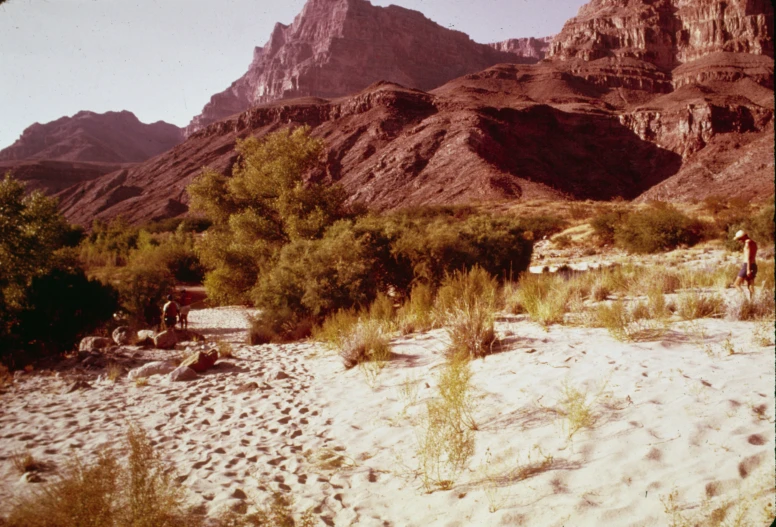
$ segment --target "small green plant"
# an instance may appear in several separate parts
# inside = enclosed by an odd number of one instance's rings
[[[134,380],[134,384],[136,387],[140,387],[147,386],[148,384],[148,379],[145,377],[139,377]]]
[[[776,325],[773,319],[765,320],[758,322],[752,334],[753,343],[762,347],[774,345],[775,337],[774,339]]]
[[[474,431],[476,424],[472,416],[472,405],[470,393],[471,374],[467,360],[460,358],[453,358],[447,362],[439,377],[439,397],[427,402],[425,416],[418,432],[418,446],[417,455],[419,463],[418,471],[425,491],[430,492],[436,489],[447,490],[451,488],[458,476],[468,463],[474,451]]]

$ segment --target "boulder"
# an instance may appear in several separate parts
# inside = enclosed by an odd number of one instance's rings
[[[113,340],[103,337],[92,336],[88,337],[84,337],[81,341],[79,345],[79,351],[85,351],[98,350],[102,349],[107,348],[113,344]]]
[[[176,334],[174,329],[170,329],[157,334],[153,337],[154,346],[159,349],[173,349],[178,341],[178,338]]]
[[[169,361],[155,361],[147,363],[142,366],[129,371],[128,375],[128,379],[132,381],[138,378],[145,378],[153,375],[168,374],[176,369],[176,365]]]
[[[113,340],[116,344],[120,346],[125,345],[131,345],[135,343],[137,339],[137,333],[130,328],[126,326],[119,326],[113,331],[112,336]]]
[[[153,330],[139,330],[137,333],[137,337],[136,344],[143,345],[153,345],[155,333]]]
[[[215,348],[205,352],[199,351],[186,358],[180,365],[189,367],[198,373],[202,373],[206,371],[214,365],[218,358],[218,353]]]
[[[188,381],[197,379],[198,377],[197,373],[191,368],[187,366],[182,365],[171,372],[169,376],[171,381],[173,382]]]

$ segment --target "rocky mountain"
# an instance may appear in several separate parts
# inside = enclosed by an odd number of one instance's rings
[[[228,174],[236,160],[234,146],[237,139],[266,134],[286,126],[306,125],[327,144],[325,169],[311,176],[343,185],[351,199],[379,211],[407,206],[537,198],[560,199],[692,199],[714,194],[771,200],[774,192],[774,112],[772,26],[763,21],[773,12],[771,6],[754,1],[722,3],[710,0],[594,0],[556,36],[547,59],[535,64],[502,64],[462,76],[432,90],[412,89],[395,83],[379,82],[353,95],[337,98],[309,97],[263,104],[209,125],[191,134],[184,143],[143,163],[70,188],[60,194],[64,213],[76,223],[121,215],[136,223],[182,214],[187,210],[186,186],[206,165]],[[699,41],[698,28],[726,27],[730,30],[706,32],[708,43]],[[687,27],[691,37],[671,32],[677,27]]]
[[[182,129],[162,121],[151,124],[145,124],[139,121],[133,113],[127,111],[99,113],[83,111],[71,117],[64,117],[45,124],[36,123],[25,129],[20,138],[10,146],[0,151],[0,161],[31,160],[52,160],[74,162],[130,163],[144,161],[179,144],[183,139]]]
[[[10,146],[0,151],[0,174],[10,173],[20,180],[25,181],[28,190],[40,189],[48,193],[55,193],[77,183],[83,182],[148,159],[177,145],[183,140],[182,129],[161,121],[151,124],[143,124],[129,111],[100,113],[82,111],[71,117],[64,117],[45,124],[36,123],[25,129],[20,138]]]
[[[265,47],[255,49],[253,59],[246,73],[226,90],[213,96],[200,115],[193,118],[186,130],[187,136],[211,123],[260,104],[286,99],[311,96],[329,98],[353,94],[378,81],[394,82],[407,87],[428,90],[435,88],[454,78],[504,62],[530,63],[539,60],[546,47],[542,41],[535,39],[519,39],[489,46],[473,42],[466,34],[439,26],[419,12],[392,5],[387,7],[374,6],[367,0],[308,0],[302,11],[289,26],[277,23]]]

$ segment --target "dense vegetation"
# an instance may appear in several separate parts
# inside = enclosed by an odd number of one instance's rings
[[[189,187],[193,208],[205,214],[213,224],[197,247],[201,258],[208,269],[205,279],[208,297],[219,303],[250,302],[262,309],[262,323],[278,338],[298,335],[340,309],[369,306],[380,292],[390,292],[399,297],[407,296],[414,284],[423,283],[435,289],[447,274],[477,265],[501,279],[519,275],[528,267],[532,247],[525,225],[515,218],[498,218],[466,208],[449,208],[406,211],[383,216],[360,214],[345,207],[345,195],[339,187],[304,179],[321,164],[322,143],[311,137],[305,127],[273,133],[262,141],[251,138],[237,145],[242,157],[230,179],[208,170]],[[547,228],[552,222],[538,222],[535,229]]]
[[[76,258],[72,248],[79,240],[81,233],[69,225],[58,212],[56,201],[38,192],[26,194],[23,185],[7,175],[0,183],[0,361],[16,365],[41,356],[69,350],[82,335],[99,326],[112,316],[117,304],[117,296],[114,290],[86,277]]]

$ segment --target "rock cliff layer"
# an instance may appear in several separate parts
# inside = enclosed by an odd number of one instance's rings
[[[548,37],[538,38],[531,37],[527,38],[516,38],[489,44],[489,46],[499,51],[513,54],[519,57],[528,58],[532,58],[538,60],[543,60],[546,56],[549,50],[553,37]]]
[[[190,134],[208,124],[260,104],[285,99],[312,96],[329,98],[353,94],[377,81],[394,82],[408,87],[429,90],[457,77],[503,62],[533,63],[542,55],[542,41],[533,39],[491,46],[473,42],[466,34],[439,26],[418,12],[391,5],[385,8],[374,6],[367,0],[309,0],[290,26],[277,24],[264,48],[256,48],[253,60],[246,74],[224,91],[213,96],[200,115],[194,117],[185,133]]]
[[[593,0],[581,8],[577,16],[566,23],[561,33],[556,36],[550,48],[549,57],[561,60],[578,58],[587,61],[608,57],[637,59],[646,61],[665,71],[669,71],[683,64],[720,52],[746,53],[773,57],[773,7],[768,0]]]

